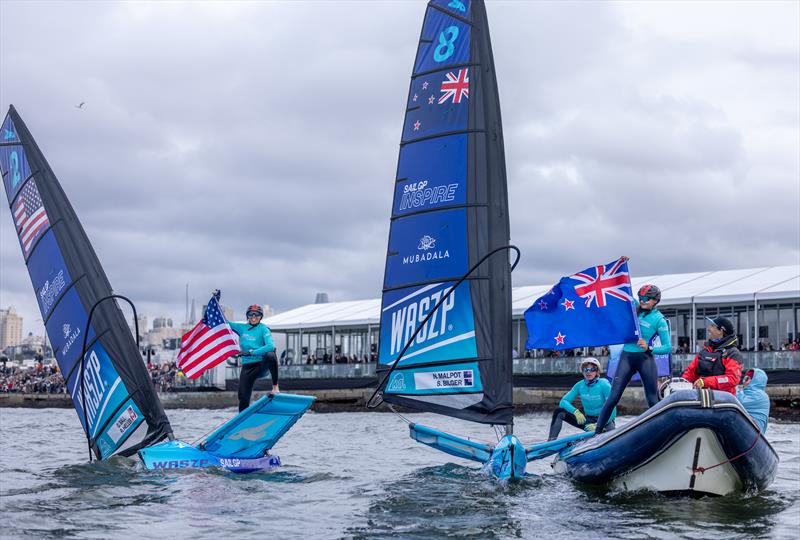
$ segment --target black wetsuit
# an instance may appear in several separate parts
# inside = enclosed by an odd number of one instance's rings
[[[240,412],[247,408],[250,404],[253,387],[257,379],[265,376],[268,370],[271,376],[273,387],[278,384],[278,366],[277,357],[274,351],[264,354],[263,360],[258,363],[245,364],[241,367],[239,380],[238,395]]]

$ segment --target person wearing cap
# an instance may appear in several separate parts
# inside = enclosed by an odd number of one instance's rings
[[[611,386],[607,379],[600,377],[601,365],[596,358],[588,357],[581,363],[582,380],[575,384],[572,388],[561,400],[557,409],[553,413],[548,440],[552,441],[558,437],[564,421],[573,426],[588,431],[594,431],[597,420],[597,416],[608,398]],[[611,413],[610,420],[605,429],[614,429],[615,407]],[[579,396],[583,411],[575,407],[572,403]]]
[[[706,388],[728,392],[734,395],[741,376],[742,364],[742,355],[738,348],[738,339],[734,332],[734,327],[731,321],[724,317],[718,317],[714,319],[707,318],[707,343],[683,373],[682,377],[693,384],[695,388]]]
[[[749,415],[759,426],[761,433],[765,433],[768,426],[769,415],[771,403],[769,398],[765,391],[768,378],[764,371],[756,368],[748,370],[742,378],[742,389],[737,388],[736,393],[737,398]]]
[[[666,319],[656,306],[661,301],[661,290],[653,284],[646,284],[639,288],[636,309],[640,334],[638,341],[624,344],[613,381],[610,395],[598,417],[596,433],[602,433],[625,389],[636,372],[640,375],[645,396],[649,407],[654,406],[659,401],[658,386],[658,370],[654,355],[671,353],[671,345],[669,327]]]
[[[263,310],[259,304],[253,304],[246,309],[247,323],[229,322],[231,329],[239,335],[241,364],[238,393],[239,407],[240,412],[249,406],[255,381],[266,374],[267,368],[271,373],[273,388],[271,392],[275,393],[279,392],[277,358],[275,354],[275,346],[269,328],[261,322],[263,315]]]

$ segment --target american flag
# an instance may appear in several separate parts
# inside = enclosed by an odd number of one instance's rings
[[[189,379],[198,378],[205,370],[212,368],[240,351],[238,336],[231,328],[225,319],[216,298],[212,297],[208,304],[204,317],[193,329],[182,337],[181,347],[177,359],[177,365]]]
[[[23,247],[23,252],[27,256],[32,246],[34,241],[42,230],[50,223],[44,207],[37,187],[35,182],[32,178],[21,191],[13,208],[13,215],[14,221],[17,227],[18,234]]]

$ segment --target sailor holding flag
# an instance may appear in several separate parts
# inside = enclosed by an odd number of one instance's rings
[[[599,413],[596,424],[596,432],[603,432],[626,386],[637,372],[642,378],[648,403],[651,407],[658,401],[656,364],[652,354],[671,351],[668,326],[663,316],[655,307],[660,299],[660,290],[652,285],[641,287],[637,300],[633,298],[628,267],[628,257],[622,257],[615,261],[592,267],[563,278],[524,313],[529,336],[526,348],[560,350],[625,343],[610,394]],[[660,337],[660,345],[652,349],[656,334]]]

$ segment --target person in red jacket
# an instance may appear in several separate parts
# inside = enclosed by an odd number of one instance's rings
[[[742,355],[737,347],[738,339],[734,334],[734,328],[732,323],[729,319],[722,317],[714,319],[707,318],[709,325],[707,329],[708,339],[704,348],[689,365],[681,377],[693,383],[695,388],[706,388],[728,392],[734,395],[736,394],[736,387],[741,377],[742,363]]]

